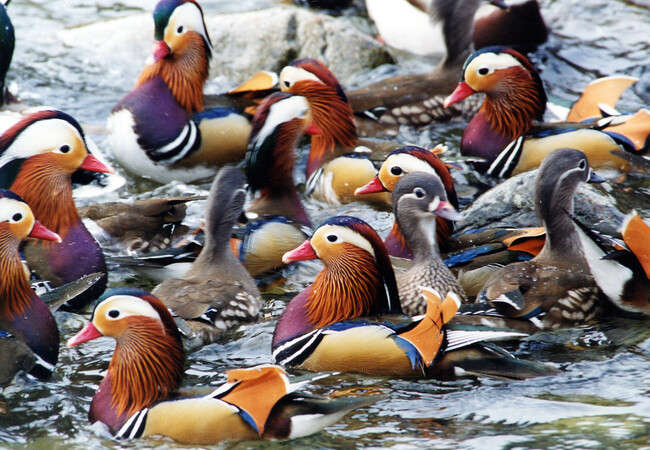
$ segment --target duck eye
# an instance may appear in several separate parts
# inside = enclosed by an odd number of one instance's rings
[[[23,215],[20,213],[15,213],[12,217],[12,221],[15,222],[19,222],[21,219],[22,221]]]
[[[108,313],[108,315],[109,317],[114,319],[118,317],[119,317],[120,313],[118,310],[110,310]]]
[[[70,150],[70,146],[66,144],[64,144],[59,147],[59,151],[64,154],[68,153]]]
[[[401,167],[397,166],[393,166],[390,170],[391,174],[395,176],[400,176],[403,174],[403,170]]]
[[[286,88],[290,88],[291,86],[291,82],[289,80],[285,80],[284,83],[284,84]]]
[[[489,69],[485,67],[483,67],[478,70],[479,75],[487,75],[489,73]]]
[[[177,29],[177,33],[180,34],[182,34],[184,30],[184,26],[182,25],[180,25]]]
[[[578,167],[582,170],[584,170],[585,169],[587,165],[585,160],[583,160],[585,159],[581,160]]]
[[[418,198],[423,198],[425,195],[425,193],[423,189],[418,187],[419,188],[415,188],[414,191],[413,191],[417,199]]]
[[[327,238],[328,241],[334,243],[332,242],[336,242],[338,238],[336,235],[328,235]]]

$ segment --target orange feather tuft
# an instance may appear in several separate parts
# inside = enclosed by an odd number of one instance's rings
[[[19,257],[18,248],[20,241],[9,231],[7,223],[2,223],[0,226],[0,273],[3,277],[0,281],[0,317],[13,317],[24,315],[26,307],[30,298],[34,294],[27,280]]]

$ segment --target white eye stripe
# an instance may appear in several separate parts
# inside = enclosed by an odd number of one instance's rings
[[[432,212],[436,211],[440,204],[440,198],[436,196],[429,204],[428,207],[428,211]]]
[[[492,53],[484,53],[479,55],[470,62],[465,71],[465,80],[472,88],[476,87],[471,85],[471,81],[474,77],[470,76],[475,73],[479,77],[488,75],[493,73],[497,70],[504,69],[511,67],[522,67],[522,64],[513,56],[507,53],[502,53],[498,54]]]
[[[111,320],[121,319],[130,316],[142,316],[160,320],[160,317],[156,310],[147,302],[138,297],[126,295],[116,295],[108,298],[98,305],[97,309],[106,319]],[[119,316],[112,316],[110,311],[119,311]]]
[[[20,221],[27,217],[32,216],[30,208],[25,204],[19,201],[13,199],[7,198],[0,198],[0,222],[15,222]],[[17,220],[14,220],[14,216],[17,214],[21,214],[21,218]]]
[[[292,66],[286,66],[281,72],[279,77],[281,89],[287,89],[298,81],[306,80],[310,80],[318,82],[324,84],[317,76],[310,72],[304,69],[298,67]]]
[[[301,96],[293,96],[277,102],[270,106],[268,115],[260,131],[251,141],[252,146],[255,147],[265,140],[280,124],[285,123],[296,118],[305,118],[309,110],[309,105],[306,99]]]
[[[23,158],[27,158],[54,150],[55,151],[59,150],[62,145],[67,145],[71,146],[77,140],[84,142],[77,129],[65,120],[55,118],[51,119],[38,120],[26,127],[3,153],[0,157],[0,167],[15,159]]]
[[[194,31],[200,34],[210,46],[211,51],[212,50],[212,46],[208,38],[207,32],[204,26],[203,15],[197,6],[192,3],[186,3],[177,7],[172,14],[165,30],[166,32],[170,29],[179,34],[178,28],[183,26],[183,32],[188,31]]]
[[[435,170],[429,163],[425,161],[405,153],[399,153],[401,154],[392,155],[387,158],[381,167],[392,168],[398,165],[403,171],[402,175],[413,172],[424,172],[437,175]]]
[[[337,242],[343,241],[349,243],[365,250],[375,257],[375,253],[369,241],[360,234],[346,227],[333,225],[324,225],[317,230],[314,237],[318,235],[323,235],[326,241],[328,235],[333,234],[339,236]]]

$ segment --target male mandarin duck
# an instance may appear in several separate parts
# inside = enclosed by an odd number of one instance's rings
[[[387,251],[376,232],[365,222],[349,216],[338,216],[326,220],[304,244],[285,255],[285,263],[320,258],[326,267],[318,274],[313,284],[291,300],[277,322],[272,341],[273,357],[276,363],[309,371],[337,371],[405,377],[450,377],[466,373],[489,375],[508,378],[524,378],[552,373],[549,368],[520,361],[497,350],[493,353],[486,350],[482,341],[517,336],[517,333],[494,331],[448,331],[442,326],[451,319],[460,304],[460,299],[451,292],[441,301],[441,296],[427,288],[423,288],[427,301],[427,311],[425,317],[412,319],[402,314],[397,286]]]
[[[59,335],[58,328],[50,310],[34,292],[25,276],[19,252],[19,246],[22,240],[28,237],[57,242],[61,242],[61,237],[40,224],[35,218],[30,208],[22,198],[11,191],[0,188],[0,339],[3,343],[0,359],[4,371],[14,372],[10,368],[20,362],[7,359],[12,357],[5,345],[8,336],[13,336],[27,345],[33,354],[35,359],[29,373],[39,378],[48,378],[51,374],[58,359]]]
[[[36,216],[40,218],[45,226],[61,236],[62,242],[27,242],[22,249],[29,266],[42,278],[50,281],[51,286],[59,286],[96,272],[107,273],[104,257],[100,247],[82,222],[74,203],[71,184],[71,175],[78,169],[111,173],[111,169],[87,152],[84,134],[78,122],[69,115],[57,110],[43,110],[26,116],[0,136],[0,188],[7,188],[24,198]],[[99,296],[106,286],[106,277],[87,294],[66,305],[69,310],[83,306],[84,301],[89,301]]]
[[[514,4],[502,11],[494,7],[487,15],[475,13],[483,1],[477,0],[432,0],[428,6],[432,19],[441,24],[446,53],[438,65],[430,72],[422,74],[403,74],[375,82],[346,92],[354,112],[372,111],[379,117],[379,127],[400,125],[425,126],[437,121],[444,121],[454,118],[470,119],[480,106],[480,100],[468,101],[450,108],[443,108],[444,98],[452,93],[456,84],[453,80],[462,71],[463,63],[472,50],[473,40],[477,48],[489,45],[516,45],[529,50],[546,41],[548,34],[536,0]],[[363,121],[364,128],[375,130],[377,126],[368,121]],[[491,2],[498,5],[505,6],[500,2]]]
[[[270,365],[227,371],[227,382],[208,395],[196,396],[191,392],[180,392],[185,360],[181,336],[172,317],[163,303],[146,291],[132,288],[117,288],[107,292],[94,310],[91,320],[78,334],[68,340],[67,346],[71,347],[103,336],[115,338],[116,346],[106,374],[91,402],[89,413],[90,423],[102,423],[114,437],[130,439],[159,435],[169,437],[184,444],[209,445],[225,440],[274,439],[296,438],[309,435],[334,422],[355,407],[370,405],[382,396],[340,399],[329,399],[312,396],[305,398],[292,392],[306,383],[292,383],[281,367]]]
[[[435,8],[440,6],[433,0],[366,0],[365,2],[369,17],[374,21],[379,33],[379,39],[392,47],[420,55],[444,54],[445,50],[441,25]],[[533,49],[547,39],[547,32],[536,0],[526,0],[507,4],[499,0],[484,2],[478,9],[468,6],[467,2],[448,0],[446,4],[450,7],[460,5],[465,7],[468,11],[457,10],[457,14],[464,12],[472,17],[473,25],[465,31],[472,39],[474,48],[480,48],[491,45],[503,45],[520,46],[527,49]]]
[[[249,120],[228,107],[204,110],[203,86],[208,76],[212,48],[200,5],[195,0],[160,0],[153,13],[155,29],[153,51],[134,88],[114,107],[108,120],[109,142],[116,160],[129,171],[162,183],[177,180],[188,182],[213,176],[217,166],[243,159],[250,132]]]
[[[592,275],[579,234],[570,217],[573,213],[574,195],[581,182],[600,182],[604,180],[592,172],[585,153],[574,149],[557,149],[545,158],[537,175],[534,195],[537,214],[546,229],[546,240],[542,251],[532,260],[510,264],[494,273],[486,283],[476,301],[485,303],[466,306],[476,312],[480,309],[494,315],[517,320],[509,321],[519,325],[512,325],[530,332],[584,323],[595,318],[600,306],[601,293]]]
[[[452,207],[457,208],[459,206],[453,179],[447,167],[436,154],[436,148],[429,150],[415,146],[405,146],[391,152],[382,164],[377,175],[368,184],[356,189],[355,194],[362,195],[378,192],[393,192],[395,186],[401,177],[411,172],[424,172],[437,176],[441,181],[445,189],[446,196]],[[392,229],[385,241],[389,254],[396,257],[411,258],[412,254],[396,220]],[[436,238],[440,248],[446,249],[454,229],[453,222],[445,217],[436,216]]]
[[[253,127],[248,153],[245,163],[249,188],[253,194],[259,194],[242,218],[244,222],[234,233],[231,243],[234,253],[246,267],[252,276],[257,277],[284,266],[282,255],[303,242],[311,231],[311,225],[293,180],[293,170],[295,162],[295,147],[304,132],[319,133],[315,125],[309,123],[309,106],[305,98],[294,94],[277,92],[271,95],[261,103],[252,121]],[[115,262],[132,267],[139,272],[145,271],[147,276],[159,279],[170,276],[178,277],[182,275],[171,275],[170,271],[187,270],[187,266],[196,256],[203,244],[199,241],[202,235],[198,234],[195,239],[190,239],[179,248],[174,248],[139,256],[134,259],[114,258]]]
[[[303,242],[311,231],[311,223],[308,217],[293,180],[293,171],[296,157],[295,150],[303,133],[307,132],[315,136],[320,135],[320,130],[310,120],[310,110],[308,101],[304,97],[288,93],[277,92],[269,96],[260,106],[253,119],[251,137],[245,164],[249,190],[258,195],[246,212],[246,223],[232,242],[240,259],[246,266],[251,275],[256,276],[283,267],[282,255]]]
[[[477,164],[478,169],[500,177],[514,175],[537,167],[545,156],[555,149],[562,147],[570,147],[584,151],[593,167],[629,170],[630,163],[614,154],[623,148],[636,151],[630,140],[619,133],[624,130],[614,123],[601,131],[605,125],[600,122],[592,123],[573,123],[537,124],[543,117],[547,99],[541,79],[532,64],[521,54],[509,48],[496,46],[478,50],[468,57],[463,69],[461,81],[455,90],[445,101],[445,106],[451,105],[478,92],[485,93],[486,97],[479,111],[467,126],[463,134],[460,147],[462,155],[480,158],[485,161]]]
[[[322,134],[312,136],[306,168],[307,183],[306,188],[307,195],[319,200],[335,204],[348,203],[359,199],[354,196],[355,189],[364,185],[376,175],[377,171],[369,157],[372,151],[369,147],[381,147],[381,144],[364,141],[364,146],[358,147],[359,141],[352,111],[342,88],[335,76],[322,62],[312,59],[300,59],[294,61],[280,72],[279,82],[282,90],[303,96],[308,100],[314,125],[320,130]],[[390,196],[383,192],[364,198],[369,202],[390,204]]]
[[[225,166],[218,173],[211,187],[206,209],[205,226],[205,243],[200,253],[188,271],[180,278],[168,279],[154,289],[153,293],[174,313],[187,321],[191,332],[187,339],[196,340],[201,344],[212,342],[220,337],[229,329],[243,322],[254,321],[257,317],[261,302],[261,297],[253,279],[233,254],[230,245],[230,238],[233,226],[242,213],[246,195],[244,175],[237,169],[231,166]]]
[[[647,240],[650,235],[650,226],[634,211],[627,216],[623,222],[620,229],[624,243],[610,237],[599,234],[589,227],[572,217],[579,233],[589,267],[596,283],[611,303],[621,310],[634,315],[650,315],[650,247]]]
[[[413,252],[413,266],[403,273],[396,276],[400,297],[400,301],[405,313],[409,315],[425,314],[425,306],[419,286],[429,287],[438,292],[452,292],[462,301],[466,301],[466,296],[462,288],[451,271],[443,262],[435,235],[437,217],[445,217],[451,220],[457,219],[458,214],[447,198],[445,189],[438,176],[422,172],[415,172],[404,175],[396,184],[393,193],[393,204],[395,220]]]

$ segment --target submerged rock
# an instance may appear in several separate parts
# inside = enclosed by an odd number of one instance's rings
[[[489,190],[476,199],[470,206],[461,212],[462,219],[457,224],[457,231],[461,231],[484,227],[497,227],[501,226],[528,227],[541,225],[535,211],[533,197],[535,182],[538,170],[534,170],[513,177],[502,182]],[[611,235],[616,233],[623,220],[624,216],[615,205],[616,199],[607,192],[608,185],[582,184],[578,189],[574,202],[575,215],[579,220],[601,232]]]
[[[362,69],[371,68],[393,61],[387,49],[369,35],[370,26],[367,20],[359,17],[335,17],[292,6],[280,6],[267,9],[238,13],[206,14],[205,21],[215,50],[211,66],[211,76],[221,75],[236,83],[243,82],[259,70],[278,71],[289,62],[297,58],[309,57],[321,60],[335,73],[341,82],[345,83],[352,74]],[[67,46],[87,51],[86,58],[101,56],[99,63],[111,71],[133,72],[132,79],[136,77],[150,52],[153,36],[153,22],[151,14],[140,14],[61,31],[58,36]]]

